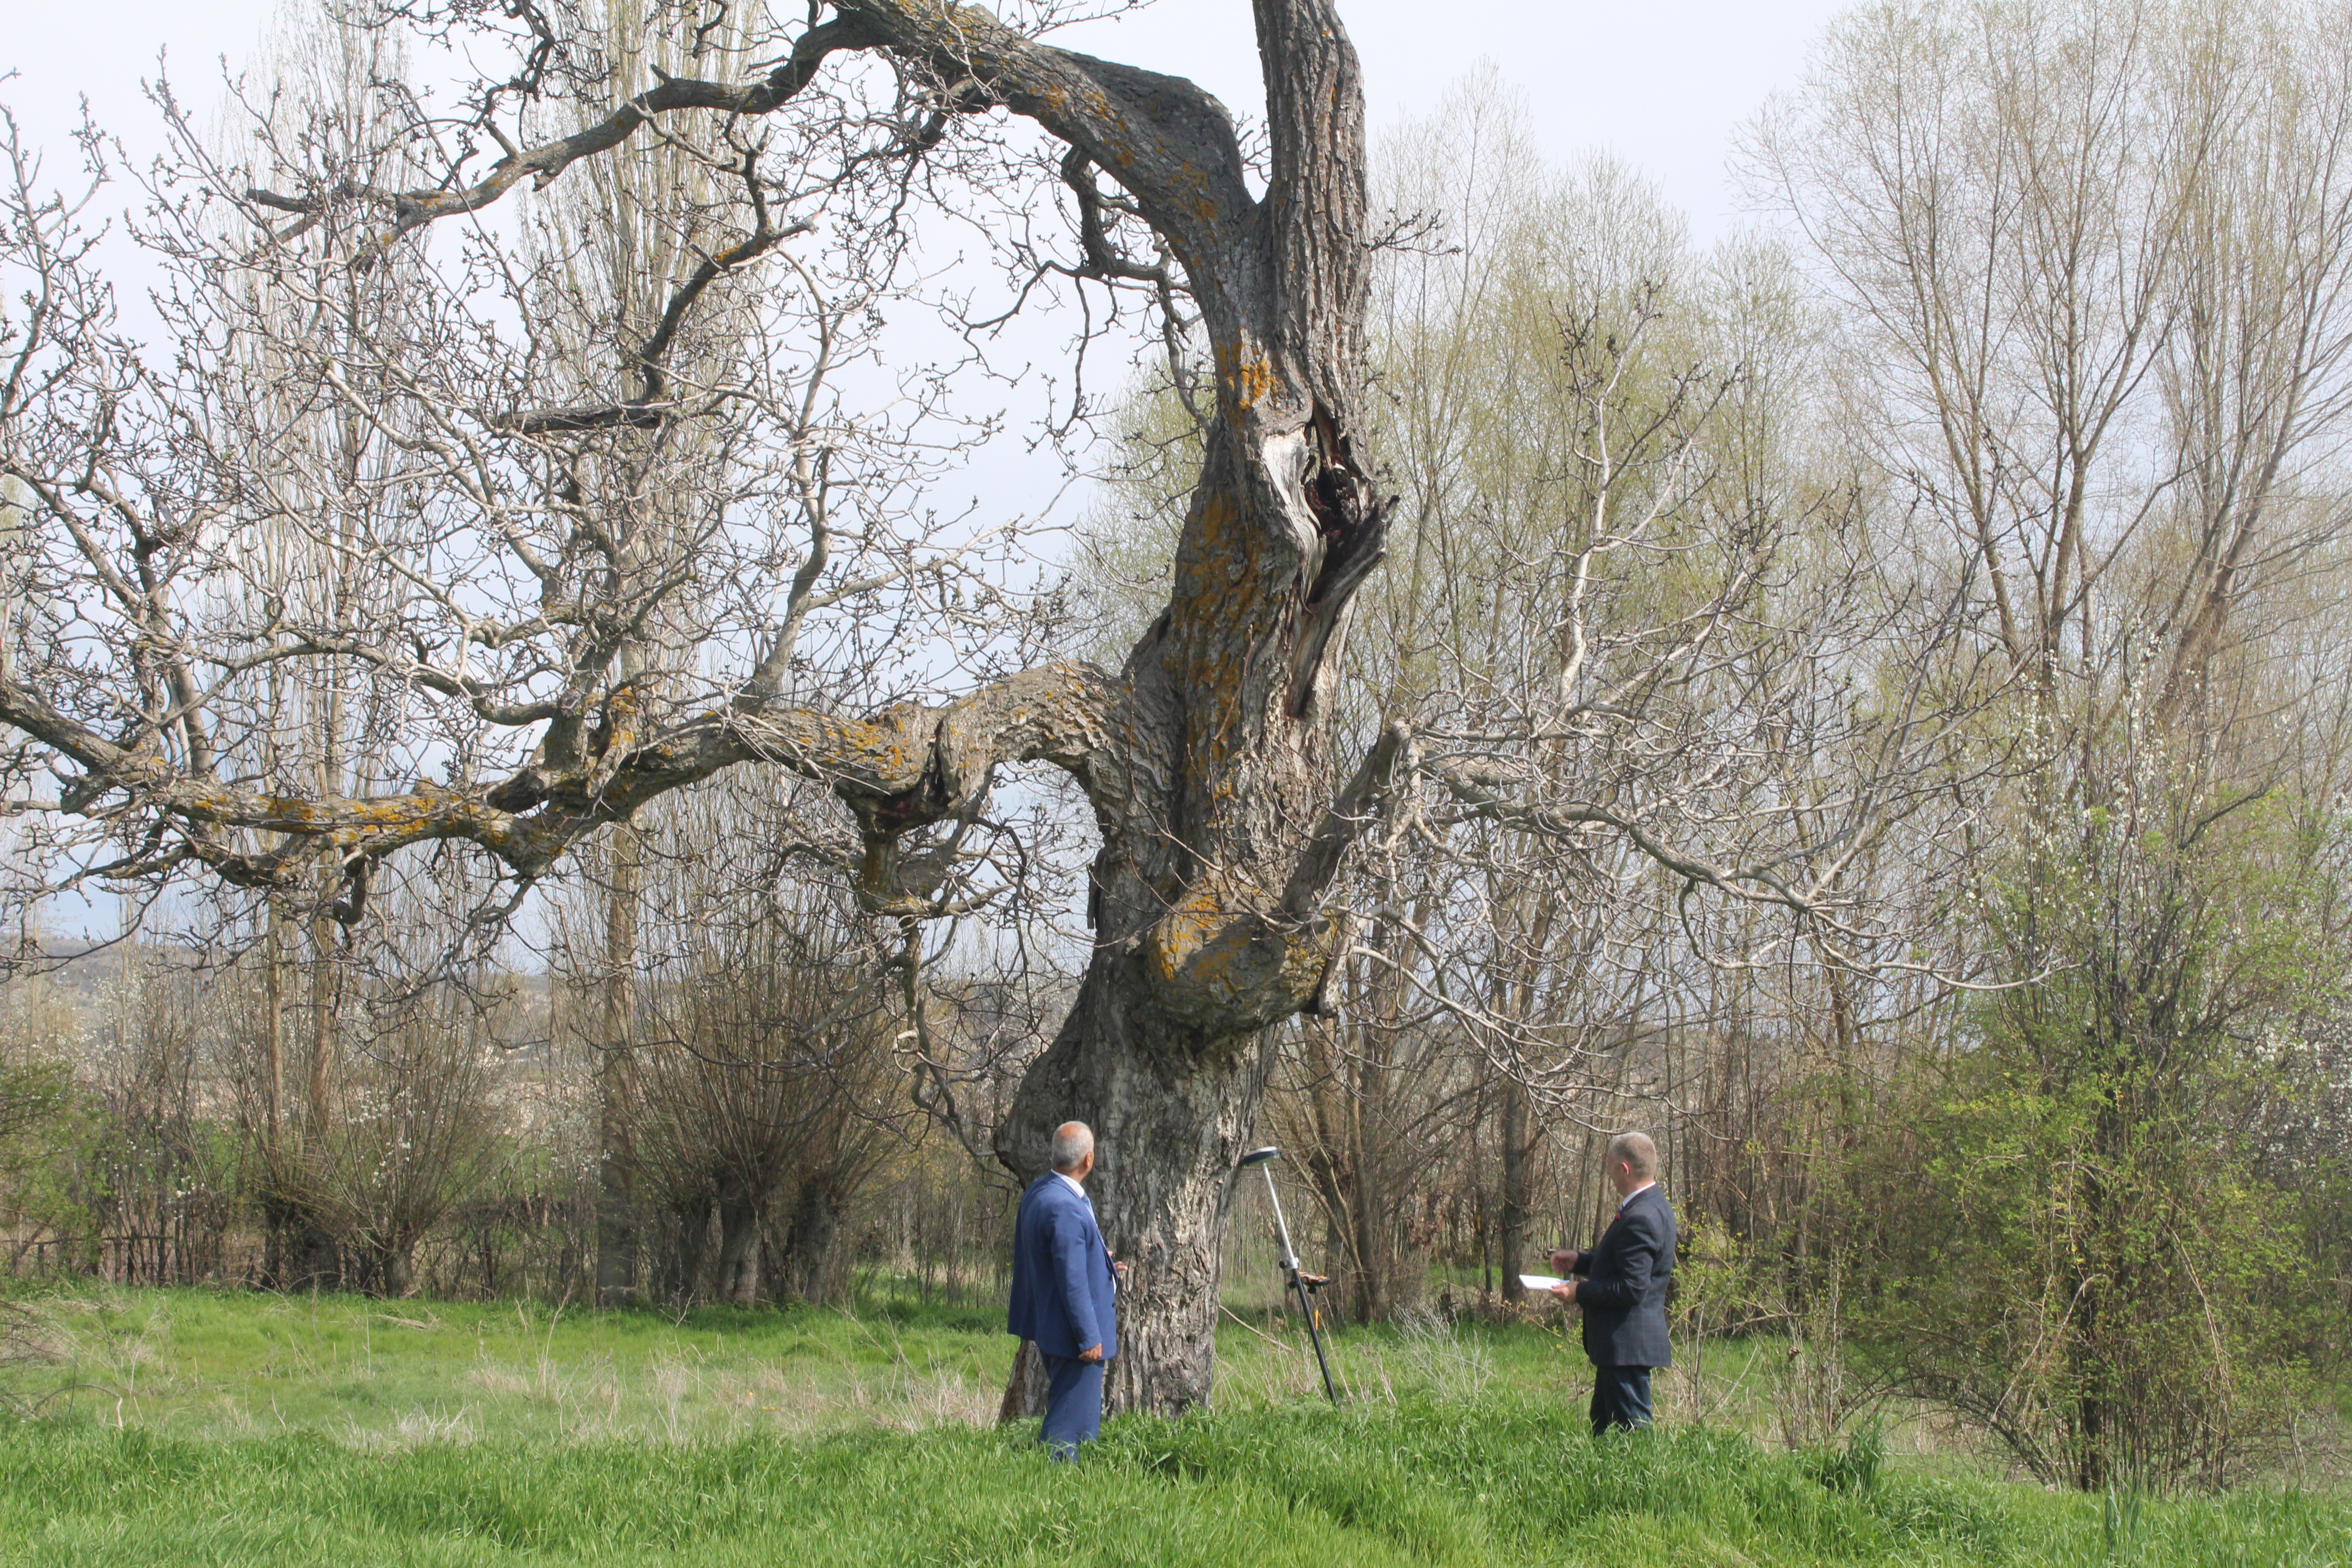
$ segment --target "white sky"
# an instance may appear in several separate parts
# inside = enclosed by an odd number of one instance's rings
[[[1643,5],[1540,0],[1339,0],[1362,58],[1373,129],[1427,110],[1446,87],[1486,59],[1526,95],[1545,145],[1559,159],[1604,146],[1658,182],[1668,200],[1687,213],[1702,243],[1736,226],[1739,215],[1723,176],[1732,131],[1774,89],[1794,81],[1812,39],[1846,0],[1677,0]],[[0,70],[22,73],[0,87],[0,102],[14,105],[36,141],[56,142],[72,121],[77,97],[86,94],[107,125],[135,143],[151,141],[153,115],[140,97],[138,79],[153,74],[156,49],[168,48],[174,88],[192,105],[210,104],[222,56],[239,65],[256,49],[278,0],[0,0]],[[1056,42],[1198,80],[1238,111],[1254,112],[1261,100],[1247,0],[1160,0],[1142,13],[1063,34]]]

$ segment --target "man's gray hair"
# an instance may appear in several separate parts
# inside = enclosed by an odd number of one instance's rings
[[[1053,1168],[1060,1173],[1075,1170],[1095,1148],[1095,1137],[1090,1128],[1083,1122],[1070,1121],[1059,1126],[1053,1135],[1050,1147],[1050,1158]]]
[[[1635,1178],[1646,1181],[1655,1180],[1657,1159],[1655,1144],[1650,1136],[1641,1131],[1628,1131],[1614,1136],[1608,1144],[1607,1160],[1612,1166],[1620,1162],[1626,1163]]]

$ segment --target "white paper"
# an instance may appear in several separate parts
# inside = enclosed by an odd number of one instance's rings
[[[1518,1277],[1522,1287],[1529,1291],[1547,1291],[1564,1281],[1558,1278],[1537,1275],[1523,1274]]]

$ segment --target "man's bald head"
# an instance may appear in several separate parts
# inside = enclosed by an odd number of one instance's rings
[[[1050,1150],[1050,1159],[1053,1169],[1063,1173],[1072,1173],[1089,1160],[1095,1150],[1095,1137],[1090,1128],[1084,1122],[1073,1121],[1057,1127],[1053,1134]]]

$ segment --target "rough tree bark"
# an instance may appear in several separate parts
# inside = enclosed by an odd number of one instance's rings
[[[1231,116],[1192,82],[1046,47],[976,9],[929,0],[840,0],[765,79],[740,86],[670,77],[573,136],[510,153],[478,182],[393,195],[379,246],[617,147],[658,115],[698,107],[760,116],[788,103],[838,50],[879,50],[940,84],[936,101],[963,113],[1003,107],[1061,140],[1093,276],[1153,281],[1153,267],[1119,255],[1101,225],[1107,180],[1164,241],[1197,312],[1216,392],[1167,608],[1116,676],[1078,663],[1034,668],[947,705],[856,718],[784,706],[788,644],[781,641],[730,704],[660,728],[609,695],[586,711],[496,710],[496,722],[544,721],[543,740],[527,766],[479,788],[415,780],[403,794],[292,798],[254,790],[212,766],[193,669],[165,658],[164,677],[188,694],[153,732],[111,737],[24,683],[0,679],[0,719],[79,770],[57,805],[65,812],[139,811],[162,826],[151,852],[118,868],[128,876],[198,863],[236,885],[284,890],[328,855],[351,885],[338,918],[355,920],[373,865],[408,845],[464,838],[529,878],[651,798],[743,762],[780,765],[827,783],[857,816],[866,845],[858,891],[872,911],[921,915],[917,857],[898,853],[908,831],[971,812],[998,763],[1044,758],[1066,769],[1089,796],[1103,839],[1090,884],[1097,948],[1070,1016],[1023,1084],[997,1153],[1017,1173],[1040,1171],[1050,1127],[1077,1116],[1101,1136],[1095,1199],[1107,1235],[1134,1266],[1109,1393],[1112,1408],[1179,1412],[1210,1394],[1219,1254],[1234,1164],[1259,1110],[1269,1030],[1313,1003],[1337,939],[1316,906],[1404,741],[1391,730],[1335,798],[1329,742],[1332,668],[1353,595],[1382,554],[1383,516],[1358,449],[1370,252],[1359,62],[1330,0],[1255,0],[1271,145],[1267,191],[1253,197]],[[489,702],[466,677],[415,665],[415,681],[458,701]],[[123,589],[124,614],[178,647],[165,608]],[[301,212],[303,200],[258,193],[265,206]],[[392,658],[353,641],[344,657]],[[653,417],[617,405],[612,420]]]
[[[598,1116],[595,1300],[602,1306],[624,1305],[635,1298],[639,1258],[637,1159],[635,1140],[637,1100],[635,965],[645,876],[643,842],[635,828],[624,826],[613,833],[605,869],[609,879],[604,903],[596,1075]]]
[[[798,1299],[804,1301],[823,1300],[829,1295],[828,1265],[838,1226],[839,1211],[835,1192],[824,1183],[803,1181],[794,1197],[784,1240],[785,1269],[789,1287]]]
[[[1499,1082],[1501,1103],[1498,1120],[1502,1177],[1498,1221],[1498,1294],[1505,1304],[1518,1304],[1526,1296],[1519,1279],[1527,1268],[1528,1234],[1531,1215],[1530,1142],[1528,1128],[1528,1092],[1523,1081],[1506,1073]]]
[[[761,1243],[764,1215],[762,1204],[739,1182],[731,1181],[722,1186],[717,1204],[720,1235],[715,1294],[719,1301],[749,1307],[757,1304],[761,1280]]]

